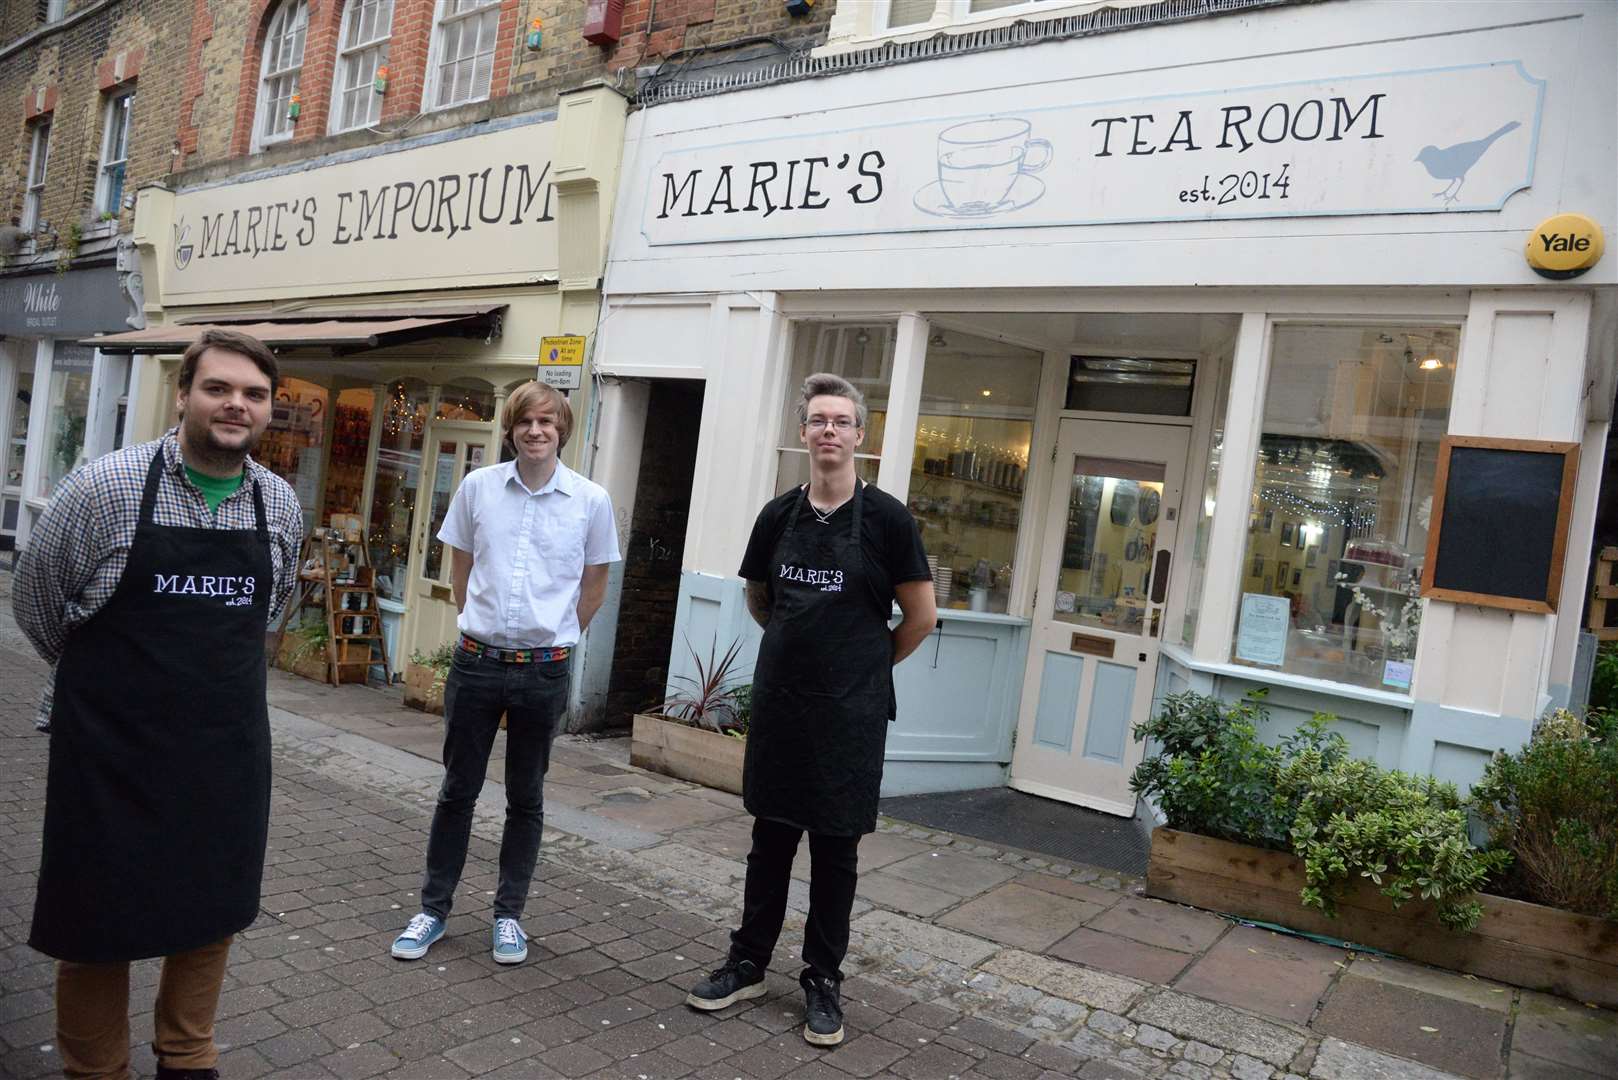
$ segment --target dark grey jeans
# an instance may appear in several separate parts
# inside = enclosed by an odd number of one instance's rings
[[[508,715],[505,775],[507,811],[500,853],[499,882],[494,904],[494,917],[522,917],[539,849],[543,825],[543,780],[548,769],[552,743],[569,694],[569,660],[530,664],[511,664],[480,657],[457,646],[445,690],[444,775],[428,840],[426,873],[422,889],[422,910],[447,919],[466,858],[475,805],[482,787],[501,715]]]

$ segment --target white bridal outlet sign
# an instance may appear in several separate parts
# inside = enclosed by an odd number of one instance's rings
[[[1026,107],[984,115],[946,115],[876,124],[877,107],[848,110],[846,128],[666,151],[650,176],[642,218],[643,234],[654,245],[862,233],[1310,216],[1497,211],[1511,194],[1530,186],[1545,85],[1513,60],[1457,68],[1345,76],[1317,81],[1077,104],[1039,99],[1063,93],[1060,88],[1035,89]]]

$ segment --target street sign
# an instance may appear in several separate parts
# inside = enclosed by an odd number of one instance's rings
[[[536,380],[560,389],[574,389],[580,387],[586,340],[584,336],[549,336],[541,339]]]

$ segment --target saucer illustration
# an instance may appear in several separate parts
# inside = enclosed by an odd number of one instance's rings
[[[1046,192],[1045,186],[1040,178],[1024,173],[1018,175],[1002,199],[996,203],[971,203],[958,206],[950,204],[944,193],[942,181],[935,180],[918,191],[913,203],[917,209],[934,216],[968,220],[989,217],[1022,209],[1038,201]]]

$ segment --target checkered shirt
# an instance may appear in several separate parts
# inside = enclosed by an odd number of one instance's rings
[[[251,481],[259,483],[271,540],[274,580],[268,618],[277,619],[294,585],[304,526],[296,495],[285,481],[249,458],[244,483],[211,513],[203,494],[186,476],[175,428],[160,439],[115,451],[77,468],[59,483],[20,557],[13,584],[13,605],[16,622],[41,656],[54,667],[72,631],[93,616],[111,598],[121,578],[136,531],[146,475],[155,452],[162,452],[165,460],[154,509],[154,523],[160,526],[251,530],[256,524]],[[51,710],[51,684],[48,679],[36,726],[47,728]]]

